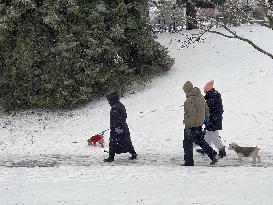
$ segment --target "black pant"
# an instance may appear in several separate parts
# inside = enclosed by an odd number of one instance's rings
[[[184,160],[186,165],[194,165],[193,154],[193,142],[194,142],[200,146],[210,158],[211,159],[213,159],[213,156],[217,154],[209,145],[204,139],[204,135],[202,132],[202,127],[200,126],[201,127],[185,128],[184,131],[184,138],[183,142],[184,154]]]
[[[135,155],[136,153],[130,137],[128,136],[122,136],[120,137],[117,136],[110,138],[109,149],[109,156],[114,158],[115,154],[119,154],[128,152],[132,155]]]

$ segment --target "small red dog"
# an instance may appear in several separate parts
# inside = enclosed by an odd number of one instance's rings
[[[96,146],[96,143],[99,143],[103,148],[104,146],[104,132],[97,134],[93,136],[89,139],[87,141],[89,146],[90,145]]]

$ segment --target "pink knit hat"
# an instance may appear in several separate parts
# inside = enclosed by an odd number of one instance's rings
[[[214,80],[210,80],[212,81],[207,82],[204,87],[204,92],[208,92],[209,91],[213,88]]]

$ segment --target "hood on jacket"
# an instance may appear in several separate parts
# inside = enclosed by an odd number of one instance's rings
[[[116,91],[112,91],[106,95],[106,97],[110,105],[111,106],[117,103],[117,101],[118,103],[120,99],[119,98],[118,92]]]
[[[197,87],[195,87],[190,91],[189,96],[198,96],[202,95],[200,89]]]
[[[188,81],[183,85],[183,89],[186,94],[191,92],[193,88],[193,84],[189,81]]]

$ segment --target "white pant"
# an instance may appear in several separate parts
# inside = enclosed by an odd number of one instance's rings
[[[217,149],[219,150],[225,146],[223,145],[220,137],[219,134],[218,130],[214,131],[206,131],[205,137],[204,137],[206,142],[210,145],[213,144],[214,144]]]

